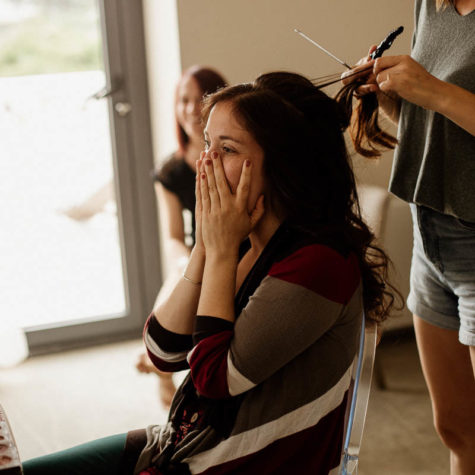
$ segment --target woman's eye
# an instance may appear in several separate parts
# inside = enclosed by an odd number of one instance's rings
[[[223,152],[228,153],[233,153],[235,152],[232,148],[225,146],[222,147]]]

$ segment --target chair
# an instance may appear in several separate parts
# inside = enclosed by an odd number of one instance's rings
[[[409,279],[412,254],[413,237],[411,212],[408,204],[381,187],[367,184],[359,184],[358,193],[362,215],[365,221],[375,235],[379,243],[393,263],[388,268],[390,282],[401,292],[405,301],[409,293],[410,283]],[[405,306],[401,311],[392,309],[390,318],[385,321],[383,327],[384,331],[398,331],[412,328],[412,314]],[[388,384],[384,369],[384,363],[379,357],[375,363],[375,382],[379,389],[388,389]]]
[[[367,322],[363,313],[361,336],[357,362],[353,371],[353,385],[351,401],[347,414],[347,423],[344,440],[342,457],[338,473],[340,475],[356,475],[358,466],[359,454],[368,405],[377,341],[377,326],[376,322]]]

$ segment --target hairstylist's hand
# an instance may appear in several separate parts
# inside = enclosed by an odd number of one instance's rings
[[[408,55],[402,56],[388,56],[379,58],[375,60],[373,70],[379,89],[388,94],[396,94],[408,101],[427,109],[434,109],[438,96],[439,98],[438,90],[443,82],[426,71],[421,65]]]
[[[342,74],[342,82],[346,85],[356,80],[364,83],[359,86],[354,93],[354,97],[361,98],[368,94],[373,93],[377,94],[378,103],[380,107],[389,118],[396,124],[399,120],[400,104],[400,98],[395,91],[384,90],[379,87],[375,70],[375,65],[380,59],[373,60],[370,56],[378,46],[374,45],[369,48],[368,56],[359,60],[355,68]]]
[[[216,152],[212,152],[210,157],[204,158],[201,169],[200,188],[202,236],[207,255],[212,252],[222,257],[229,254],[237,255],[241,243],[253,229],[264,213],[263,195],[260,196],[253,211],[248,213],[248,199],[250,186],[252,166],[251,162],[246,160],[243,165],[239,182],[236,193],[232,193],[226,178],[220,155]]]
[[[360,59],[352,69],[344,72],[341,76],[342,83],[345,85],[349,84],[357,80],[364,80],[364,83],[355,91],[359,96],[363,96],[369,93],[378,92],[379,88],[376,81],[376,77],[373,72],[374,59],[373,61],[370,56],[376,48],[376,44],[370,47],[370,48],[367,56]]]

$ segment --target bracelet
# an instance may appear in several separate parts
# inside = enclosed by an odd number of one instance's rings
[[[193,280],[186,276],[184,272],[183,272],[182,276],[184,280],[193,284],[196,285],[200,286],[202,282],[198,282]]]

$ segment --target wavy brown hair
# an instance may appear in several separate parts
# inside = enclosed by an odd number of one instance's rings
[[[346,85],[337,93],[335,100],[340,103],[345,110],[347,116],[351,118],[350,127],[350,135],[356,152],[368,158],[379,158],[381,155],[381,149],[394,149],[398,141],[395,137],[381,129],[379,122],[379,103],[376,93],[371,93],[357,98],[358,102],[355,110],[353,107],[353,99],[358,88],[366,82],[358,79]]]
[[[271,207],[293,227],[315,235],[322,236],[348,251],[354,252],[358,258],[362,276],[364,309],[368,318],[380,322],[387,317],[398,293],[388,282],[388,257],[374,242],[374,236],[361,217],[354,176],[345,144],[343,133],[350,123],[348,111],[301,75],[287,72],[275,72],[259,76],[254,82],[225,88],[205,99],[203,114],[205,121],[213,107],[220,102],[231,103],[237,119],[253,136],[264,152],[264,171],[268,185],[267,205]]]

